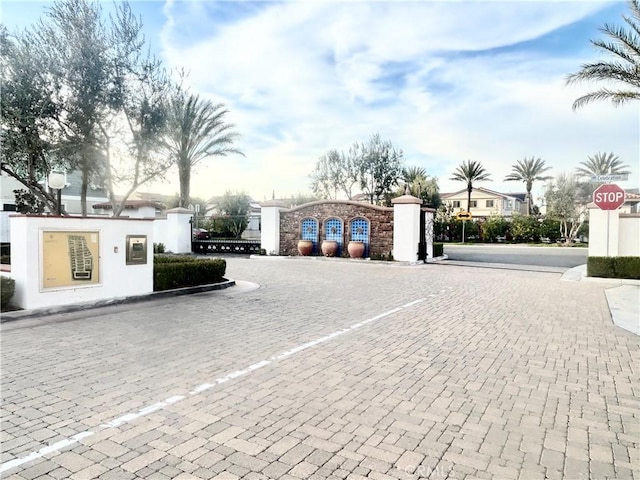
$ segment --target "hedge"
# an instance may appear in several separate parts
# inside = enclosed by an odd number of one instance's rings
[[[443,256],[444,252],[444,245],[441,243],[434,243],[433,246],[433,257],[439,257]]]
[[[15,290],[15,280],[9,277],[1,276],[0,279],[0,308],[3,310],[8,306],[14,294]]]
[[[614,278],[629,279],[640,279],[640,257],[588,257],[587,264],[587,275],[590,277]]]
[[[154,255],[154,264],[179,263],[199,261],[197,257],[189,255]]]
[[[215,259],[197,259],[187,256],[188,260],[180,262],[172,261],[160,261],[154,265],[154,291],[158,291],[186,287],[211,284],[224,280],[224,276],[226,269],[226,260],[217,258]]]

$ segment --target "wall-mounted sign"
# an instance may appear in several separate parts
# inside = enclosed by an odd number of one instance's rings
[[[88,285],[99,283],[99,231],[42,231],[42,288],[51,288]]]
[[[147,263],[147,235],[128,235],[126,238],[126,265],[145,264]]]

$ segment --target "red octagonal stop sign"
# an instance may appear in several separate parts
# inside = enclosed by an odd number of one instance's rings
[[[625,192],[622,188],[615,184],[603,184],[594,191],[593,197],[593,201],[601,210],[615,210],[622,206],[625,200]]]

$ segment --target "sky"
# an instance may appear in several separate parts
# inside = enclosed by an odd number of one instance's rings
[[[169,69],[186,69],[191,90],[229,108],[228,120],[241,136],[236,145],[245,155],[212,158],[197,167],[192,181],[192,195],[207,198],[229,191],[246,191],[257,201],[311,192],[309,176],[318,158],[331,149],[346,150],[355,142],[364,142],[375,132],[404,151],[405,166],[419,166],[438,179],[441,192],[455,192],[466,187],[449,179],[458,164],[468,159],[480,161],[494,180],[476,185],[505,193],[525,191],[523,183],[503,181],[514,163],[527,157],[541,157],[551,168],[550,175],[573,171],[579,163],[600,152],[612,152],[632,168],[629,180],[619,184],[626,189],[640,186],[640,112],[638,103],[617,108],[608,103],[592,104],[574,112],[571,107],[574,100],[597,85],[566,86],[565,78],[583,64],[603,57],[589,42],[602,36],[597,29],[604,23],[620,24],[628,6],[620,1],[428,1],[182,1],[132,1],[133,11],[141,17],[149,45]],[[2,0],[0,16],[10,30],[32,24],[46,9],[48,3]],[[171,194],[178,191],[177,173],[171,171],[166,180],[140,189]],[[534,200],[543,195],[544,185],[534,185]]]

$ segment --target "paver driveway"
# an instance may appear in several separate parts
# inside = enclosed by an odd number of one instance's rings
[[[256,478],[567,478],[572,479],[639,478],[639,338],[612,325],[601,284],[561,282],[558,274],[430,265],[414,267],[358,262],[312,260],[228,259],[228,277],[259,283],[261,288],[243,293],[238,289],[2,324],[2,478],[22,479],[77,478],[81,479]]]

